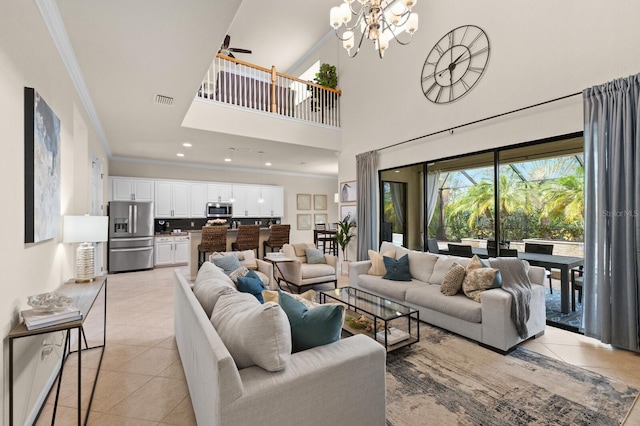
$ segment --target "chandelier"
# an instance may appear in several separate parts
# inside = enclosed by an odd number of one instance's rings
[[[355,57],[359,51],[365,37],[373,42],[381,59],[393,38],[401,45],[409,44],[413,35],[418,28],[418,14],[411,11],[417,0],[356,0],[361,5],[354,7],[355,0],[345,0],[340,6],[330,8],[330,25],[334,28],[336,35],[342,42],[349,57]],[[351,49],[355,46],[356,31],[360,31],[359,40],[355,53],[351,54]],[[344,25],[342,35],[338,30]],[[402,35],[403,31],[408,34],[408,38]],[[348,24],[353,21],[353,26]]]

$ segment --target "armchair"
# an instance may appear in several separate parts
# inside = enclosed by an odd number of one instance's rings
[[[289,286],[297,287],[298,293],[304,287],[333,282],[337,289],[337,277],[336,272],[337,256],[329,254],[324,254],[324,259],[326,263],[308,263],[305,250],[308,248],[312,249],[316,249],[315,245],[311,243],[302,243],[300,244],[284,244],[282,248],[283,253],[287,261],[281,261],[276,263],[277,266],[274,271],[277,282],[283,281]]]

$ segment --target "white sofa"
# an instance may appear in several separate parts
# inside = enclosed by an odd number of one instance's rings
[[[326,345],[291,354],[284,370],[271,372],[257,366],[239,369],[188,282],[180,271],[176,269],[174,290],[175,298],[175,314],[174,318],[175,336],[198,425],[248,426],[261,425],[272,426],[323,425],[385,425],[385,386],[386,354],[382,346],[367,336],[357,335]],[[210,272],[209,281],[225,284],[232,281],[207,261],[200,271],[206,266]]]
[[[368,274],[372,261],[351,262],[349,273],[349,285],[399,302],[419,311],[420,320],[474,340],[501,353],[507,353],[523,340],[519,336],[511,317],[512,296],[500,288],[483,291],[481,295],[481,304],[471,300],[462,293],[452,296],[446,296],[439,291],[442,279],[454,260],[465,267],[471,259],[461,257],[438,255],[410,250],[383,241],[380,248],[380,253],[394,250],[396,260],[408,253],[411,281],[392,281]],[[528,275],[532,285],[530,308],[530,317],[527,323],[529,337],[543,335],[546,325],[545,294],[545,268],[529,266]]]

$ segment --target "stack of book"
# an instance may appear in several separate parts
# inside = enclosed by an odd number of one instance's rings
[[[61,309],[60,310],[44,312],[32,309],[21,311],[22,317],[28,330],[33,330],[60,324],[66,322],[80,320],[82,319],[82,315],[79,309],[72,305]]]
[[[409,338],[411,336],[407,333],[394,327],[392,327],[386,331],[386,337],[388,345],[393,345]],[[385,330],[377,332],[376,337],[378,341],[384,344],[385,340]]]

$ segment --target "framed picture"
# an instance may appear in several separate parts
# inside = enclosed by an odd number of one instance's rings
[[[341,205],[341,211],[340,220],[344,222],[351,222],[355,223],[356,221],[357,206],[355,205]]]
[[[311,214],[298,214],[297,217],[297,229],[300,230],[310,230],[311,228]]]
[[[314,215],[314,223],[317,224],[326,224],[328,219],[328,217],[326,213],[318,213]]]
[[[25,195],[25,243],[35,243],[57,237],[60,232],[61,188],[60,147],[60,120],[43,99],[33,88],[25,87],[24,93],[25,145],[24,167],[25,175],[24,187]]]
[[[357,201],[357,181],[347,181],[349,182],[344,182],[340,184],[340,202],[353,202]]]
[[[300,210],[311,210],[311,194],[297,194],[297,209]]]
[[[327,195],[325,194],[314,194],[314,210],[326,210],[327,208]]]

